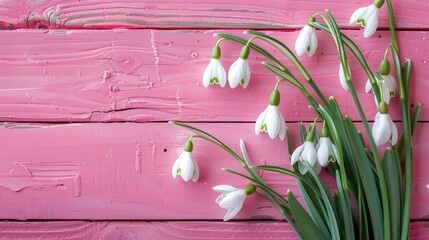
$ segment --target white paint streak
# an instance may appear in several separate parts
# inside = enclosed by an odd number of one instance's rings
[[[151,35],[151,45],[155,59],[154,64],[155,64],[156,72],[159,82],[163,82],[163,80],[161,78],[159,68],[160,56],[159,58],[157,43],[155,39],[154,30],[152,30],[150,31]]]

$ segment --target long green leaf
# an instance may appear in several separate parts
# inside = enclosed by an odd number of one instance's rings
[[[403,183],[399,182],[399,178],[398,174],[401,171],[398,171],[394,156],[392,149],[388,148],[385,152],[383,160],[383,168],[386,179],[386,184],[388,192],[390,206],[391,226],[391,239],[400,239],[401,211],[401,200],[400,185]]]
[[[345,239],[351,240],[355,239],[355,237],[353,219],[352,211],[348,194],[347,193],[347,189],[343,189],[342,185],[341,184],[340,175],[338,171],[336,173],[336,179],[338,190],[339,190],[338,195],[342,217],[343,222],[344,226],[343,230],[345,234]]]
[[[323,240],[323,234],[315,223],[302,206],[296,199],[291,190],[288,193],[288,199],[290,206],[291,211],[293,216],[296,223],[299,228],[304,240]]]
[[[372,230],[374,233],[374,239],[383,239],[383,228],[384,224],[383,219],[383,214],[380,199],[381,199],[380,194],[377,188],[377,183],[374,174],[372,170],[365,152],[365,149],[361,142],[359,134],[354,125],[352,121],[346,117],[345,122],[351,145],[353,146],[352,151],[355,160],[357,160],[356,163],[361,182],[365,193],[366,202],[368,207],[372,225]]]
[[[322,205],[322,201],[311,189],[311,188],[306,187],[304,183],[302,181],[298,180],[298,185],[302,199],[303,199],[312,218],[323,234],[325,239],[330,239],[332,238],[329,232],[327,225],[327,215],[326,211]]]

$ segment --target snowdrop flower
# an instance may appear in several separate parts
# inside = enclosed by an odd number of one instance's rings
[[[350,24],[356,23],[361,25],[364,29],[364,37],[367,38],[371,37],[375,32],[378,26],[378,12],[379,8],[383,5],[384,1],[385,0],[376,0],[374,3],[366,7],[363,7],[356,10],[352,15],[350,19]]]
[[[340,62],[339,71],[339,77],[341,85],[346,91],[349,91],[349,88],[347,84],[347,80],[346,80],[342,65]],[[350,66],[347,64],[349,76],[350,76]]]
[[[242,50],[240,54],[240,56],[231,66],[228,72],[228,79],[230,87],[233,88],[237,87],[240,84],[244,88],[246,88],[249,82],[250,78],[250,68],[247,60],[250,52],[249,46],[245,45]]]
[[[316,146],[317,156],[317,161],[321,166],[325,167],[328,165],[329,161],[335,161],[338,159],[338,155],[336,146],[334,145],[329,137],[328,129],[324,126],[321,131],[321,136]]]
[[[387,104],[389,104],[390,100],[391,97],[395,96],[396,88],[396,81],[394,77],[390,74],[390,64],[388,60],[383,60],[380,65],[380,70],[379,72],[382,79],[382,80],[376,78],[378,81],[382,92],[383,90],[383,101]],[[365,91],[368,93],[372,88],[372,86],[369,80],[368,80],[366,84]],[[378,106],[378,102],[376,101],[377,106]]]
[[[203,84],[206,89],[209,85],[218,84],[222,87],[226,86],[226,73],[224,68],[220,60],[221,53],[220,48],[220,47],[216,45],[213,49],[212,53],[212,57],[209,64],[206,68],[203,75]]]
[[[372,134],[374,138],[375,142],[377,146],[383,145],[385,143],[390,139],[392,145],[395,145],[397,143],[398,135],[398,131],[396,126],[392,120],[389,114],[387,105],[385,102],[381,102],[379,106],[379,111],[375,117],[375,121],[372,128]]]
[[[311,18],[310,18],[308,22],[303,28],[300,32],[295,42],[295,50],[298,56],[302,56],[306,51],[309,57],[313,56],[316,50],[318,43],[315,28],[309,25],[309,23],[314,22],[315,18],[313,17]]]
[[[184,150],[177,160],[174,163],[172,169],[172,175],[174,179],[178,175],[180,175],[185,182],[187,182],[192,179],[193,183],[197,181],[199,177],[199,169],[197,164],[192,155],[193,145],[191,140],[189,140],[185,143]]]
[[[262,131],[267,132],[270,138],[275,139],[278,135],[281,140],[285,139],[286,130],[286,126],[285,121],[280,111],[278,106],[280,101],[280,95],[278,90],[274,90],[271,95],[270,99],[270,103],[266,109],[260,114],[256,121],[255,128],[255,132],[257,136]]]
[[[316,150],[314,146],[314,129],[312,129],[308,134],[305,142],[296,149],[293,153],[291,157],[291,165],[293,165],[298,162],[298,164],[299,170],[302,175],[306,174],[308,171],[307,167],[305,163],[305,161],[309,163],[311,167],[314,167],[316,163],[317,159],[317,155]]]
[[[213,190],[222,193],[216,198],[215,202],[222,208],[227,210],[227,212],[222,220],[227,221],[231,219],[236,216],[241,209],[245,200],[247,196],[255,192],[256,190],[256,185],[251,184],[242,189],[237,188],[227,185],[220,185],[213,187]]]

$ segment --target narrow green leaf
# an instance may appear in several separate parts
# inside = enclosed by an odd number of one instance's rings
[[[383,239],[383,228],[384,224],[383,219],[383,214],[380,201],[381,197],[379,192],[377,188],[378,183],[377,183],[375,178],[374,173],[369,163],[369,160],[365,152],[365,149],[361,142],[360,137],[352,121],[346,117],[345,122],[351,145],[353,146],[352,151],[357,166],[359,175],[362,182],[363,190],[364,190],[370,217],[372,225],[372,230],[374,233],[374,239]]]
[[[350,240],[355,239],[354,227],[353,220],[352,210],[351,208],[350,199],[347,193],[347,189],[343,189],[340,183],[341,183],[340,176],[339,172],[337,170],[336,175],[336,179],[338,190],[338,195],[340,207],[340,211],[338,211],[342,213],[342,219],[344,228],[342,229],[345,234],[346,235],[342,238]]]
[[[320,192],[328,215],[329,223],[329,227],[332,237],[332,239],[340,239],[340,235],[338,227],[337,215],[335,213],[332,200],[330,196],[330,192],[328,188],[327,188],[325,184],[314,171],[310,164],[307,162],[305,162],[307,168],[313,179],[317,184]]]
[[[323,234],[306,211],[302,206],[296,199],[292,192],[290,190],[288,193],[288,199],[290,206],[291,211],[297,226],[299,228],[304,240],[323,240]]]
[[[312,218],[323,234],[325,239],[330,239],[332,238],[329,232],[327,225],[327,214],[323,206],[322,205],[322,199],[319,198],[307,185],[300,180],[298,178],[298,185],[302,199],[303,199]]]
[[[401,202],[400,185],[402,184],[399,180],[397,165],[395,161],[394,155],[392,149],[387,148],[384,155],[383,162],[383,169],[386,179],[386,184],[388,192],[388,196],[390,205],[391,227],[391,239],[400,239],[401,211]]]

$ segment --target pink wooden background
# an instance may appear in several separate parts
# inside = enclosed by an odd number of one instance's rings
[[[361,30],[348,24],[349,17],[355,9],[373,1],[301,1],[297,0],[235,1],[186,0],[182,1],[91,0],[0,0],[0,192],[0,239],[38,239],[42,238],[71,239],[227,239],[241,237],[249,239],[296,239],[292,230],[269,203],[260,196],[252,195],[235,219],[243,220],[225,223],[220,220],[226,212],[213,203],[217,194],[210,189],[217,184],[246,185],[246,181],[221,171],[222,167],[242,170],[228,155],[206,142],[194,141],[194,153],[201,170],[201,179],[196,183],[185,183],[171,178],[171,166],[182,150],[183,143],[190,135],[189,131],[167,124],[168,120],[188,121],[216,135],[237,150],[240,137],[245,141],[253,162],[289,166],[284,142],[270,140],[266,135],[254,136],[253,123],[265,106],[276,78],[259,64],[263,57],[251,52],[252,79],[246,90],[214,87],[206,89],[201,84],[202,73],[210,58],[211,49],[216,40],[212,36],[215,31],[241,34],[243,29],[259,29],[280,39],[292,48],[299,29],[314,12],[330,9],[345,33],[359,44],[372,69],[377,69],[389,39],[385,6],[380,13],[380,30],[371,39],[363,39]],[[413,82],[411,86],[411,104],[422,103],[423,109],[414,139],[415,153],[413,184],[411,239],[429,239],[429,179],[428,146],[429,124],[428,99],[429,24],[427,20],[429,2],[418,0],[392,0],[400,29],[398,36],[402,56],[413,59]],[[315,56],[300,58],[324,92],[337,98],[345,113],[355,119],[359,118],[350,97],[342,88],[338,80],[338,59],[333,42],[323,32],[318,32],[319,46]],[[305,99],[292,87],[282,84],[282,109],[296,147],[298,143],[298,121],[313,121],[313,113]],[[352,59],[352,75],[368,117],[372,119],[376,111],[372,96],[364,92],[365,74]],[[291,189],[297,193],[296,180],[275,174],[263,173],[263,178],[281,192]],[[224,66],[228,66],[238,57],[237,44],[224,42],[222,46]],[[400,112],[392,109],[393,119],[400,120]],[[328,184],[334,184],[325,173]],[[398,108],[398,98],[392,104]]]

